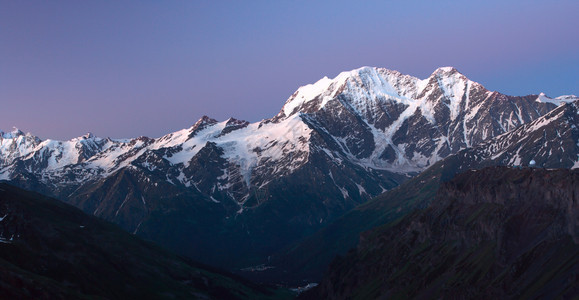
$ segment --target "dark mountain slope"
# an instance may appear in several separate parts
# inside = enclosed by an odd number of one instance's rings
[[[456,298],[460,299],[489,298],[568,298],[579,296],[579,170],[514,169],[503,167],[493,167],[477,171],[467,171],[441,186],[435,199],[429,207],[399,220],[366,233],[362,237],[359,246],[344,258],[335,260],[317,292],[323,299],[377,298]]]
[[[149,242],[145,242],[113,225],[88,215],[73,207],[56,200],[36,193],[28,192],[6,184],[0,184],[0,299],[176,299],[214,298],[219,299],[236,299],[271,298],[279,296],[275,290],[258,286],[243,280],[192,262],[172,254]]]
[[[417,207],[432,200],[436,194],[443,173],[453,173],[449,168],[430,168],[412,179],[364,204],[353,209],[339,219],[317,232],[296,244],[281,251],[275,255],[264,265],[270,267],[260,271],[242,272],[243,276],[262,282],[283,282],[287,284],[297,285],[319,281],[327,267],[336,255],[344,255],[357,244],[361,233],[404,216]]]

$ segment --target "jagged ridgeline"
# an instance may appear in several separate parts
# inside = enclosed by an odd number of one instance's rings
[[[516,97],[489,91],[479,84],[470,80],[453,68],[440,68],[424,80],[385,69],[364,67],[299,88],[287,101],[279,113],[270,119],[254,123],[231,119],[221,122],[205,116],[189,128],[155,139],[143,137],[123,140],[96,137],[88,135],[67,141],[44,140],[18,131],[0,134],[0,178],[20,186],[54,196],[87,212],[118,224],[128,231],[152,240],[203,262],[233,269],[263,262],[268,256],[322,228],[354,207],[400,184],[443,158],[537,119],[562,103],[577,99],[572,96],[551,99],[542,94]]]
[[[519,168],[527,168],[533,160],[536,168],[558,169],[557,168],[576,169],[579,165],[579,101],[559,106],[543,116],[506,133],[485,141],[479,145],[462,150],[436,163],[421,173],[392,190],[386,192],[363,204],[358,206],[314,234],[274,254],[268,263],[268,270],[246,274],[258,280],[285,281],[298,283],[303,281],[318,282],[332,260],[337,256],[342,256],[357,245],[362,233],[397,220],[417,209],[424,208],[433,202],[437,191],[441,184],[468,170],[479,169],[489,166],[509,166]]]

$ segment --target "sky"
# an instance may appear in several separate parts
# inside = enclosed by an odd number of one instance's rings
[[[156,137],[191,126],[204,114],[221,121],[233,117],[254,122],[274,116],[298,87],[315,82],[325,76],[332,78],[341,72],[365,66],[383,67],[425,79],[438,67],[453,66],[470,79],[482,84],[488,89],[511,95],[537,94],[543,92],[552,97],[579,93],[579,0],[522,1],[496,0],[476,1],[309,1],[304,0],[250,1],[0,1],[0,130],[10,131],[15,127],[45,139],[65,140],[91,132],[100,137],[123,138],[143,136]]]

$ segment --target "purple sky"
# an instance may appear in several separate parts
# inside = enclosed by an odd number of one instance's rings
[[[314,82],[324,76],[334,77],[341,71],[367,66],[386,67],[424,79],[439,66],[454,66],[472,80],[482,83],[489,89],[512,95],[545,93],[550,96],[579,93],[579,1],[472,1],[239,1],[3,1],[0,5],[0,130],[9,131],[14,126],[44,138],[69,139],[90,131],[99,136],[116,138],[144,136],[156,137],[190,126],[204,114],[223,121],[230,116],[254,122],[275,115],[287,99],[299,86]]]

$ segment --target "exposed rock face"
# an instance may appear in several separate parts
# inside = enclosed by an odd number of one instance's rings
[[[435,199],[428,208],[409,215],[400,221],[392,223],[363,234],[358,247],[344,258],[335,261],[317,292],[323,299],[370,298],[481,298],[572,298],[579,294],[579,170],[514,169],[503,167],[494,167],[476,171],[467,171],[441,186]]]
[[[486,141],[477,146],[458,153],[457,157],[463,170],[480,167],[486,165],[528,166],[531,160],[535,161],[537,167],[554,168],[579,168],[579,101],[563,104],[538,119],[523,125],[507,133]]]
[[[302,87],[288,99],[284,107],[274,120],[284,119],[297,113],[306,113],[319,124],[337,141],[349,159],[369,166],[402,172],[420,171],[438,160],[467,147],[475,145],[489,138],[509,131],[544,114],[555,107],[552,102],[540,101],[537,96],[517,97],[508,96],[486,90],[482,85],[469,80],[455,69],[449,67],[437,69],[429,78],[422,80],[390,70],[366,67],[354,71],[342,73],[332,80],[325,78],[312,85]],[[563,101],[571,101],[576,98],[571,97]]]
[[[360,233],[395,220],[417,208],[423,208],[433,201],[436,192],[441,182],[451,180],[456,174],[472,169],[480,169],[484,167],[501,165],[514,166],[528,165],[533,158],[539,166],[550,168],[577,168],[579,153],[579,116],[578,112],[579,102],[575,102],[563,104],[547,114],[533,121],[507,133],[488,140],[476,146],[465,149],[438,162],[412,179],[364,204],[357,207],[311,236],[273,255],[268,264],[275,267],[262,272],[249,274],[257,280],[286,280],[297,283],[319,281],[324,271],[336,255],[345,255],[347,251],[357,245]]]
[[[26,188],[57,197],[90,213],[121,225],[126,230],[163,243],[188,256],[225,267],[239,267],[267,257],[276,251],[324,226],[357,205],[401,183],[444,157],[536,119],[556,107],[556,103],[573,101],[574,97],[551,99],[545,96],[512,97],[489,91],[479,84],[469,80],[453,68],[440,68],[424,80],[385,69],[364,67],[299,88],[287,101],[279,114],[270,119],[255,123],[231,119],[221,122],[205,116],[189,128],[155,139],[143,137],[127,140],[103,139],[89,135],[68,141],[42,140],[19,132],[0,134],[0,178]],[[216,244],[224,251],[213,251]]]
[[[276,290],[255,285],[217,270],[213,270],[182,258],[125,232],[116,226],[86,214],[74,207],[36,193],[28,192],[6,184],[0,184],[0,278],[0,299],[92,299],[96,298],[111,299],[248,299],[272,299]]]

